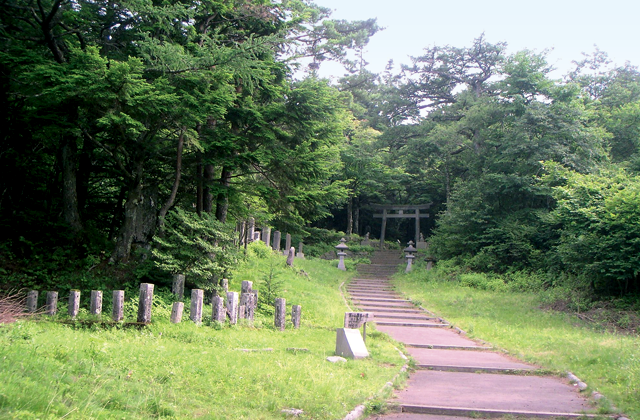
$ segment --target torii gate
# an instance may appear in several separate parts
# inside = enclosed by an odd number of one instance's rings
[[[420,219],[429,217],[429,213],[422,213],[419,211],[429,209],[432,203],[423,205],[373,205],[372,207],[378,210],[382,210],[382,214],[374,214],[373,218],[382,218],[382,225],[380,239],[381,250],[383,248],[386,230],[387,218],[415,218],[415,243],[418,244],[420,233]],[[413,211],[413,213],[404,213],[407,211]]]

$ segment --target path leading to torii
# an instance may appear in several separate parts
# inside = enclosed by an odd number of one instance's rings
[[[472,417],[579,418],[595,410],[577,389],[562,378],[536,375],[537,367],[514,360],[466,337],[450,327],[444,320],[437,318],[418,308],[397,293],[389,280],[404,260],[398,251],[376,251],[371,264],[359,266],[357,275],[346,288],[352,301],[359,311],[374,313],[376,327],[404,345],[417,364],[417,370],[411,374],[406,388],[396,393],[396,399],[391,402],[399,405],[402,412],[373,417],[370,419],[445,419],[452,420]]]

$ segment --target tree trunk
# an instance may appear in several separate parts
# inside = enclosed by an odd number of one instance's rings
[[[89,196],[89,181],[93,167],[92,160],[95,144],[88,139],[85,138],[83,144],[82,150],[79,155],[78,176],[77,188],[78,192],[78,208],[80,213],[83,213],[85,208],[86,203]]]
[[[227,216],[229,204],[229,188],[232,174],[231,170],[227,167],[223,167],[220,180],[220,184],[222,188],[217,197],[216,217],[221,223],[226,223]]]
[[[214,167],[211,163],[204,166],[204,173],[203,180],[204,184],[203,197],[203,211],[207,213],[211,213],[213,206],[213,195],[211,191],[211,184],[213,180],[214,174]]]
[[[63,217],[65,222],[70,226],[74,236],[78,236],[83,229],[79,212],[78,207],[77,176],[76,178],[77,171],[76,167],[77,161],[77,145],[75,139],[66,136],[63,140],[61,153],[63,178],[62,194],[63,206]]]
[[[202,153],[200,150],[196,150],[196,210],[198,215],[201,216],[203,211],[203,168]],[[202,133],[202,126],[199,122],[196,127],[196,130],[201,141],[202,141],[201,135]]]
[[[176,171],[174,181],[171,192],[169,197],[163,206],[160,210],[158,217],[158,226],[161,230],[164,225],[164,220],[167,213],[173,204],[175,200],[180,182],[181,177],[182,157],[184,142],[184,128],[179,136],[177,148]]]
[[[359,236],[361,231],[360,226],[360,207],[359,198],[357,197],[355,198],[354,199],[354,221],[355,233]]]
[[[142,181],[143,165],[141,161],[136,164],[136,170],[134,174],[134,179],[130,182],[127,196],[124,208],[124,221],[117,238],[115,248],[110,259],[111,262],[126,262],[129,258],[136,227],[138,214],[137,209],[142,200],[142,190],[143,186]]]
[[[353,231],[353,197],[349,197],[348,201],[347,212],[347,227],[346,232],[348,236],[352,235]]]
[[[196,151],[196,183],[197,181],[196,190],[196,210],[198,215],[202,215],[203,209],[203,174],[202,155],[202,151]]]

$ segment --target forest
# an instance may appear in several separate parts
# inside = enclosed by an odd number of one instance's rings
[[[374,19],[358,21],[333,20],[329,10],[305,0],[122,0],[5,0],[0,9],[0,80],[2,141],[0,147],[0,271],[3,289],[89,287],[96,284],[133,286],[145,280],[168,285],[171,273],[186,272],[191,284],[210,289],[235,261],[247,221],[291,233],[310,247],[345,236],[380,235],[380,225],[373,217],[374,204],[433,204],[422,232],[430,243],[429,254],[442,266],[509,278],[523,273],[539,279],[538,288],[569,286],[601,299],[623,298],[635,303],[640,292],[640,72],[632,64],[612,64],[603,50],[589,53],[559,80],[553,79],[544,51],[508,52],[506,42],[490,43],[481,33],[466,46],[432,46],[416,52],[410,65],[395,66],[391,61],[383,74],[370,73],[362,56],[368,41],[381,29]],[[318,70],[326,60],[344,64],[345,76],[334,82],[318,77]],[[409,223],[394,222],[386,237],[404,243],[415,236]]]

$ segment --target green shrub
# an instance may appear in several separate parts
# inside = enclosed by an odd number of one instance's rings
[[[215,279],[225,275],[232,265],[236,263],[235,249],[233,245],[232,228],[219,222],[214,215],[204,214],[202,216],[177,208],[167,215],[164,233],[156,235],[154,239],[152,253],[154,263],[158,269],[173,274],[184,274],[199,288],[210,291],[214,289],[216,285]]]
[[[506,285],[501,277],[497,276],[490,276],[484,273],[469,273],[465,274],[460,274],[459,277],[460,284],[466,287],[470,287],[482,290],[499,291],[503,291],[507,289],[507,285]]]

